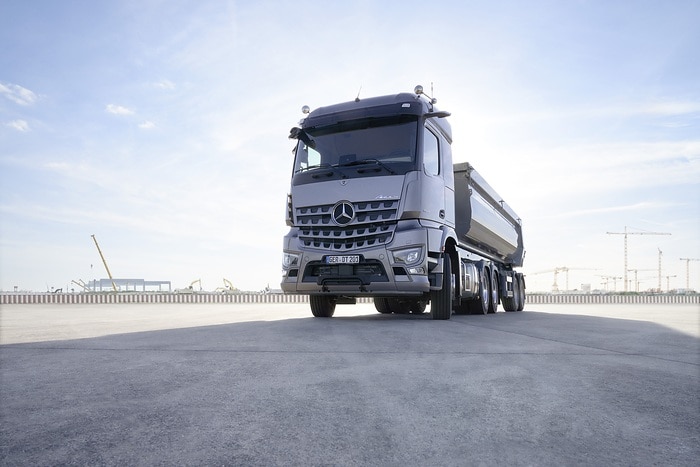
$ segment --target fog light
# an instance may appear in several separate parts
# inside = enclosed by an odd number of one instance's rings
[[[414,264],[418,262],[422,259],[422,247],[415,247],[406,249],[398,250],[392,252],[394,259],[396,263],[402,263],[407,265]]]
[[[283,259],[283,266],[286,270],[287,269],[298,264],[299,259],[299,255],[289,253],[285,253]]]
[[[414,268],[408,268],[409,275],[410,274],[425,274],[425,269],[422,267],[416,267]]]

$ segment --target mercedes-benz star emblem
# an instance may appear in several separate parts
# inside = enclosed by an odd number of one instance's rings
[[[351,203],[343,201],[335,205],[332,212],[332,219],[337,225],[344,226],[350,223],[354,219],[355,215],[354,207]]]

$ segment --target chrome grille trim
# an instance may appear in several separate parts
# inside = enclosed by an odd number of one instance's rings
[[[299,238],[304,247],[337,252],[343,252],[385,244],[391,242],[396,228],[398,213],[399,200],[382,200],[353,203],[355,218],[345,226],[337,226],[331,218],[334,204],[323,205],[295,208],[296,223],[299,228]]]

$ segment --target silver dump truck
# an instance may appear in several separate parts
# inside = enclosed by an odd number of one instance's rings
[[[358,297],[372,297],[379,313],[424,313],[429,303],[432,319],[449,319],[452,314],[495,313],[500,302],[506,311],[522,311],[525,300],[525,278],[513,268],[522,266],[524,254],[521,220],[469,163],[453,164],[451,127],[445,118],[451,114],[435,107],[435,99],[428,97],[418,85],[414,92],[362,99],[319,108],[310,112],[306,106],[302,109],[306,116],[289,134],[296,141],[290,191],[287,200],[286,223],[291,228],[284,238],[283,279],[280,285],[285,293],[309,295],[312,314],[317,317],[332,317],[337,304],[355,304]]]

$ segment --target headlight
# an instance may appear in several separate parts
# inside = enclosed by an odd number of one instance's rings
[[[395,262],[404,264],[409,265],[414,264],[418,262],[422,259],[422,247],[415,247],[401,250],[397,250],[392,252]]]
[[[286,269],[298,265],[299,257],[297,254],[285,253],[283,259],[283,267]]]

